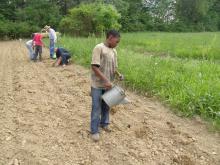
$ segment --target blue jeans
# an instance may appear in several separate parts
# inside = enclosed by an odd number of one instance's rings
[[[26,46],[29,51],[29,56],[31,60],[34,58],[34,51],[31,45],[26,44]]]
[[[50,39],[50,58],[53,58],[54,53],[55,45],[54,39]]]
[[[106,90],[92,87],[91,89],[92,103],[91,120],[91,133],[94,134],[99,132],[99,126],[103,127],[108,126],[109,122],[109,109],[110,109],[106,103],[101,99],[101,97],[106,91]]]

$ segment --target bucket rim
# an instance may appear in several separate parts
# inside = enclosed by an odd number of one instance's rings
[[[125,92],[125,90],[119,86],[117,85],[116,85],[112,88],[114,88],[120,92],[120,94],[125,95],[126,95]]]

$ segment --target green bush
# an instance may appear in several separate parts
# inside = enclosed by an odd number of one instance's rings
[[[25,22],[31,25],[37,26],[42,28],[46,25],[50,25],[51,27],[55,28],[58,26],[61,19],[61,16],[59,12],[59,6],[58,6],[54,3],[52,3],[47,0],[30,0],[26,2],[26,6],[23,8],[19,8],[17,9],[15,14],[16,16],[16,20],[20,22]]]
[[[0,29],[0,39],[4,39],[5,40],[10,39],[21,38],[25,38],[30,37],[32,33],[39,31],[40,28],[36,27],[37,26],[32,26],[27,23],[23,22],[14,22],[6,20],[1,20],[0,23],[1,24]]]
[[[120,20],[120,15],[115,8],[111,5],[99,4],[94,3],[92,4],[84,4],[70,10],[68,15],[61,20],[60,24],[60,28],[61,32],[79,36],[89,36],[90,34],[94,34],[99,35],[106,31],[106,30],[114,28],[114,29],[118,29],[120,28],[120,24],[118,22],[119,18]]]

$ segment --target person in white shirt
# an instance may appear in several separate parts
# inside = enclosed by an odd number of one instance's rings
[[[49,33],[50,45],[50,58],[53,59],[54,59],[54,55],[55,51],[54,53],[55,45],[56,41],[57,43],[57,36],[55,30],[51,28],[51,27],[46,25],[44,28],[44,30],[48,32]]]
[[[33,60],[34,56],[34,51],[33,47],[34,43],[33,45],[33,39],[30,40],[26,42],[26,46],[29,52],[29,56],[30,60]],[[32,37],[33,38],[35,34],[33,32]]]

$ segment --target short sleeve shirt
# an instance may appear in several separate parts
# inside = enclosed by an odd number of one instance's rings
[[[36,33],[33,40],[35,44],[35,45],[39,46],[43,46],[43,44],[42,40],[43,36],[42,35],[37,33],[37,35]]]
[[[50,28],[49,33],[49,39],[52,40],[56,41],[57,38],[56,33],[54,29]]]
[[[94,49],[93,50],[92,56],[92,60],[91,64],[99,66],[100,71],[104,74],[109,81],[112,82],[114,79],[115,72],[118,66],[117,61],[117,52],[114,48],[110,48],[105,45],[104,43],[99,43],[101,44],[96,45]],[[100,78],[96,76],[93,70],[92,69],[91,77],[92,87],[97,88],[104,88],[104,82]]]

